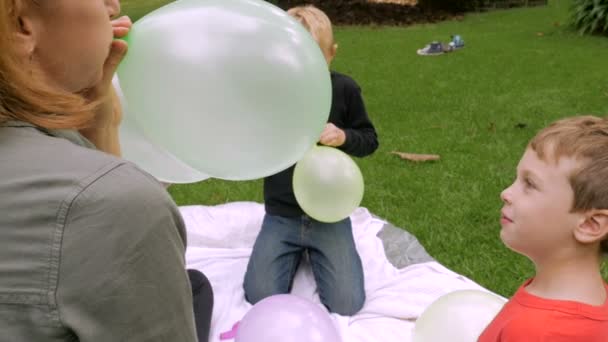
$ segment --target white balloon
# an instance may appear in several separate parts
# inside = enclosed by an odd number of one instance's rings
[[[488,292],[477,290],[460,290],[446,294],[430,304],[417,320],[413,333],[413,342],[476,342],[483,331],[495,317],[506,303],[505,299]]]

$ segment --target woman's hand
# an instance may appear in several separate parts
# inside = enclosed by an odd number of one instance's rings
[[[120,145],[118,139],[118,128],[122,120],[122,109],[118,97],[112,84],[112,79],[121,61],[125,55],[128,47],[126,41],[115,39],[112,43],[109,54],[103,66],[103,75],[101,81],[95,86],[87,90],[83,95],[92,101],[101,101],[95,112],[95,117],[88,127],[80,130],[80,133],[92,142],[98,149],[108,153],[120,156]],[[128,17],[124,16],[112,21],[113,32],[115,38],[122,38],[127,35],[132,25],[131,21]]]
[[[127,43],[119,39],[115,39],[112,43],[110,52],[103,66],[103,77],[99,84],[88,90],[86,96],[92,100],[101,100],[100,106],[96,112],[95,121],[91,124],[91,128],[101,128],[103,129],[120,125],[122,118],[122,112],[117,113],[116,108],[120,108],[120,104],[116,103],[118,98],[112,85],[112,79],[127,50]],[[112,21],[113,31],[115,38],[123,38],[127,35],[132,25],[131,21],[128,17],[124,16]]]

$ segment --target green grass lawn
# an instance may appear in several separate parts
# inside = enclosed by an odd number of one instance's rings
[[[337,27],[336,33],[339,49],[333,68],[353,76],[362,86],[369,113],[378,130],[381,146],[374,155],[357,161],[365,177],[366,193],[362,204],[374,213],[415,234],[431,255],[446,266],[505,296],[510,296],[523,280],[531,276],[534,269],[526,259],[506,249],[499,240],[499,194],[514,178],[516,165],[528,140],[541,128],[553,120],[576,114],[605,115],[608,111],[608,40],[604,37],[582,37],[566,29],[568,2],[553,0],[549,6],[467,15],[464,20],[408,27]],[[262,201],[261,181],[235,182],[209,180],[197,184],[174,186],[169,190],[178,204],[216,204],[234,201]],[[461,34],[466,42],[466,48],[451,54],[434,57],[417,57],[416,50],[432,40],[449,41],[450,34]],[[124,12],[137,17],[166,0],[122,0]],[[440,154],[441,161],[417,164],[401,160],[390,151]],[[608,268],[603,274],[608,278]]]

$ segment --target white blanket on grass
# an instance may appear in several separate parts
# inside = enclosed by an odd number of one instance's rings
[[[366,208],[358,208],[351,216],[353,232],[357,248],[362,260],[365,275],[366,303],[360,312],[350,317],[331,314],[333,320],[344,342],[410,342],[415,321],[428,305],[443,294],[460,289],[484,289],[465,277],[455,273],[436,262],[428,262],[397,269],[386,258],[382,242],[376,235],[387,222],[371,216]],[[244,275],[253,244],[260,229],[264,213],[263,205],[251,202],[235,202],[217,206],[186,206],[180,208],[186,224],[188,234],[187,267],[201,270],[209,279],[213,287],[215,303],[213,311],[210,342],[219,342],[221,333],[231,330],[233,325],[241,319],[252,306],[245,301],[242,286]],[[294,280],[292,293],[320,304],[310,266],[304,262],[299,269]]]

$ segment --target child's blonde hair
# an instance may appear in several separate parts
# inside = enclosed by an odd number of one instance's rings
[[[319,45],[325,56],[331,58],[335,52],[336,46],[334,39],[331,21],[327,15],[324,12],[313,5],[305,5],[291,8],[286,12],[291,16],[295,18],[308,30]]]
[[[574,193],[574,201],[572,205],[572,211],[577,212],[595,209],[608,209],[608,119],[591,116],[578,116],[557,121],[540,131],[529,143],[529,147],[537,153],[540,159],[547,161],[556,162],[562,157],[570,157],[579,161],[579,167],[569,175],[569,181]],[[601,250],[604,254],[608,254],[608,237],[601,242]]]
[[[65,129],[85,127],[93,118],[95,105],[87,101],[81,96],[52,87],[44,81],[32,60],[25,60],[17,54],[14,37],[20,28],[17,16],[23,4],[20,0],[0,0],[0,52],[0,105],[0,124],[10,120],[27,122],[37,126],[49,129]]]

